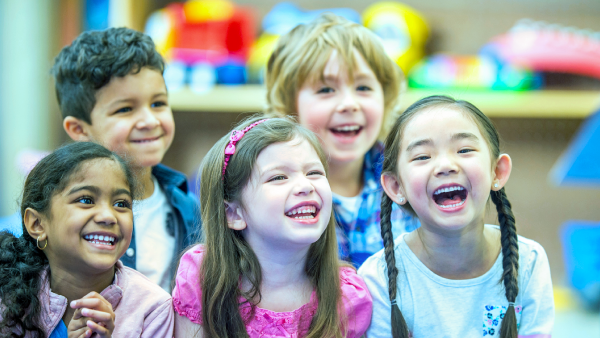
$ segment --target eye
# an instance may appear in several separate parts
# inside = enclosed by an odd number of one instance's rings
[[[475,151],[472,149],[462,149],[458,151],[458,153],[463,154]]]
[[[330,93],[334,92],[333,88],[329,87],[324,87],[320,88],[317,92],[318,94],[323,93]]]
[[[317,170],[312,170],[314,171],[310,171],[307,175],[318,175],[325,176],[325,173],[323,171]]]
[[[92,204],[94,203],[92,198],[88,196],[84,196],[79,198],[75,201],[84,204]]]
[[[269,182],[276,181],[280,181],[285,179],[286,177],[283,175],[277,175],[272,177],[267,181]]]
[[[118,109],[115,113],[115,114],[126,113],[132,111],[132,108],[130,107],[125,107]]]
[[[114,203],[114,206],[118,208],[124,208],[131,209],[131,203],[129,201],[125,200],[121,200]]]
[[[417,157],[412,160],[415,161],[423,161],[429,159],[430,159],[430,157],[425,155],[423,155],[418,157]]]
[[[358,91],[371,91],[372,89],[370,87],[363,85],[359,86],[357,88]]]
[[[151,104],[153,105],[150,105],[154,108],[166,106],[169,105],[164,101],[158,101]]]

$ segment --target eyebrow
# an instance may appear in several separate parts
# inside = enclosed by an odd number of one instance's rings
[[[471,133],[465,132],[461,133],[457,133],[452,136],[451,140],[454,141],[465,139],[470,139],[474,141],[478,141],[479,139],[476,135]]]
[[[263,174],[268,172],[277,170],[286,169],[290,169],[291,167],[287,165],[279,165],[277,166],[271,167],[267,167],[265,171],[264,169],[262,172]],[[318,165],[322,166],[323,164],[319,161],[315,161],[313,162],[309,162],[304,164],[304,167],[308,167],[316,165]]]
[[[433,140],[431,139],[421,139],[423,140],[418,140],[414,142],[413,142],[406,148],[406,152],[409,152],[415,148],[421,146],[425,145],[429,145],[433,144]]]
[[[80,191],[85,190],[91,191],[93,193],[97,195],[101,195],[101,191],[99,187],[95,186],[82,186],[78,187],[75,187],[69,191],[68,195],[71,195]],[[130,191],[126,189],[116,189],[113,193],[112,195],[115,196],[122,194],[126,194],[127,195],[131,198],[132,196]]]
[[[124,103],[128,103],[136,101],[136,99],[132,98],[126,98],[118,100],[112,102],[111,105],[115,105]],[[152,95],[151,99],[154,99],[160,96],[168,96],[167,92],[160,92],[158,93],[154,93],[156,94]]]

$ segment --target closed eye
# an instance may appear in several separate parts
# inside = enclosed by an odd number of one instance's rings
[[[311,171],[306,175],[318,175],[325,176],[325,173],[319,170],[313,170],[315,171]]]
[[[370,87],[363,85],[359,86],[357,88],[358,91],[371,91],[372,89]]]
[[[458,151],[458,153],[463,154],[471,152],[475,151],[473,150],[475,149],[470,149],[466,148],[468,149],[462,149]]]
[[[320,94],[321,93],[332,93],[334,91],[333,88],[329,87],[323,87],[321,88],[316,92]]]
[[[125,113],[132,111],[132,108],[130,107],[125,107],[121,108],[114,112],[116,113],[114,114]]]
[[[421,156],[420,156],[413,159],[412,161],[423,161],[429,159],[430,159],[430,157],[425,155]]]
[[[169,105],[164,101],[158,101],[151,104],[153,105],[150,105],[154,108],[166,106]]]
[[[272,177],[266,182],[278,181],[283,180],[286,178],[284,175],[277,175]]]

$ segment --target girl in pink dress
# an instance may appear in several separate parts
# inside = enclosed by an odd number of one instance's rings
[[[203,222],[203,243],[192,247],[180,260],[173,296],[176,318],[175,337],[361,337],[369,326],[372,312],[372,299],[363,281],[352,268],[338,260],[335,224],[332,214],[332,195],[327,178],[327,158],[313,133],[288,118],[265,119],[254,117],[242,123],[216,143],[204,159],[201,169],[201,210]]]

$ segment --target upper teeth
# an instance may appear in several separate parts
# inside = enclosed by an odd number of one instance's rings
[[[435,195],[446,192],[449,192],[457,190],[464,190],[464,188],[459,186],[452,186],[454,187],[441,188],[435,191],[434,194]]]
[[[96,240],[109,242],[113,242],[115,241],[115,237],[110,236],[106,235],[86,235],[83,237],[87,240]]]
[[[303,206],[298,208],[297,208],[290,211],[285,214],[289,216],[290,216],[298,214],[311,214],[316,212],[316,207],[314,206]]]
[[[332,128],[335,130],[338,131],[355,131],[360,129],[360,126],[356,125],[352,125],[354,126],[344,126]]]

